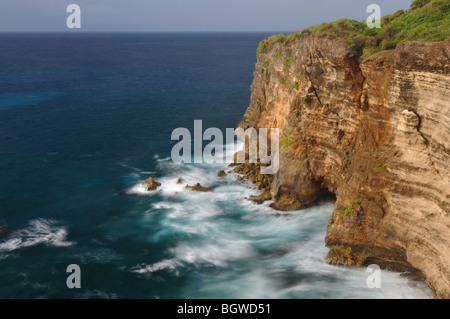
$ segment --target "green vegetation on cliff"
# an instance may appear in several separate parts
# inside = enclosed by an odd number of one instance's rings
[[[343,19],[329,23],[324,23],[318,26],[313,26],[305,30],[299,31],[287,36],[277,35],[262,41],[258,48],[257,55],[266,50],[270,50],[274,43],[290,43],[295,39],[300,37],[306,32],[320,36],[343,40],[347,42],[352,53],[361,56],[365,58],[375,53],[387,50],[395,49],[398,44],[407,41],[418,41],[435,42],[444,41],[450,39],[450,0],[414,0],[408,10],[400,10],[393,14],[387,15],[382,18],[381,24],[381,28],[370,29],[365,22],[360,22],[355,20]]]
[[[287,148],[294,143],[294,142],[290,140],[290,139],[286,137],[287,138],[282,139],[280,142],[279,149],[282,150]]]
[[[360,199],[360,195],[359,194],[355,197],[354,201],[351,202],[350,206],[346,209],[338,210],[337,212],[338,214],[342,214],[346,217],[348,216],[355,217],[355,213],[353,210],[353,208],[361,203],[359,197]]]

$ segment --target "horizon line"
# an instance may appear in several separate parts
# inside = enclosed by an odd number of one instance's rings
[[[230,31],[103,31],[105,30],[99,31],[94,31],[72,30],[68,30],[64,31],[0,31],[0,34],[15,33],[24,33],[28,34],[33,33],[37,34],[38,33],[49,33],[68,34],[73,33],[71,34],[92,33],[154,33],[152,34],[159,33],[186,34],[191,33],[208,33],[212,34],[217,33],[278,33],[282,34],[287,33],[294,33],[302,30],[278,30],[248,31],[244,30]]]

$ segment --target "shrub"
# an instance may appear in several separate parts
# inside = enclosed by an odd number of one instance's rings
[[[259,45],[257,51],[257,57],[259,58],[261,53],[272,49],[274,43],[282,44],[274,56],[277,58],[281,57],[282,49],[296,39],[300,38],[305,33],[309,33],[324,37],[342,40],[346,42],[351,53],[364,59],[377,53],[386,50],[391,50],[396,48],[398,44],[407,41],[420,41],[435,42],[444,41],[450,39],[450,2],[447,0],[414,0],[408,10],[400,10],[392,14],[383,17],[381,28],[370,29],[365,22],[347,19],[341,19],[331,23],[325,23],[302,30],[286,36],[281,34],[273,36],[262,41]],[[287,70],[286,64],[284,69]]]
[[[411,5],[410,8],[412,10],[416,10],[414,9],[420,8],[424,6],[430,2],[432,0],[414,0]]]
[[[272,43],[281,43],[286,42],[287,38],[285,35],[279,34],[280,35],[276,35],[270,38]]]
[[[400,10],[391,15],[387,15],[382,18],[382,27],[371,29],[367,27],[366,23],[347,19],[343,19],[330,23],[325,23],[318,26],[311,27],[305,30],[317,35],[346,41],[352,53],[360,55],[364,58],[381,51],[395,49],[398,44],[407,41],[419,41],[436,42],[450,39],[450,4],[448,0],[416,0],[412,2],[410,9],[406,11]]]
[[[257,60],[259,60],[260,54],[267,49],[269,44],[268,39],[265,39],[259,43],[257,50]]]

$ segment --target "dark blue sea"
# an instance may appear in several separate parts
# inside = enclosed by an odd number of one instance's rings
[[[172,147],[171,132],[178,127],[192,128],[195,120],[203,120],[203,127],[235,128],[248,106],[258,43],[269,34],[256,33],[204,34],[0,34],[0,298],[431,298],[425,284],[410,281],[397,273],[382,271],[382,289],[368,289],[366,281],[370,274],[363,269],[327,265],[324,261],[327,253],[324,241],[328,221],[335,203],[325,202],[304,211],[280,214],[269,207],[269,203],[259,206],[243,198],[258,192],[252,185],[239,182],[233,174],[221,179],[216,174],[219,169],[227,169],[227,164],[174,164],[170,157]],[[66,267],[75,263],[81,268],[81,289],[68,289]],[[212,193],[193,193],[176,184],[177,177],[182,177],[187,184],[199,183],[212,189]],[[163,184],[157,192],[146,193],[140,184],[151,175]]]

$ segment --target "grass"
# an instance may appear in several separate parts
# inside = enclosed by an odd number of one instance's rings
[[[388,169],[386,164],[381,164],[376,161],[375,161],[373,165],[373,168],[377,168],[387,171],[387,169]]]
[[[258,48],[258,58],[262,51],[270,49],[273,43],[289,44],[296,39],[300,39],[304,33],[309,33],[321,36],[345,41],[348,45],[350,52],[365,59],[378,52],[395,49],[398,44],[408,41],[416,41],[435,42],[444,41],[450,39],[450,2],[447,0],[414,0],[408,10],[400,10],[393,14],[387,15],[382,18],[381,24],[381,28],[369,29],[365,22],[346,19],[341,19],[330,23],[326,23],[303,30],[299,31],[287,36],[279,35],[263,40]]]
[[[259,61],[259,57],[261,53],[261,52],[267,48],[267,39],[266,39],[262,41],[261,41],[258,46],[256,56],[257,54],[257,58]]]
[[[327,228],[331,227],[334,223],[334,219],[335,218],[331,217],[328,222]]]
[[[297,95],[292,101],[290,104],[290,109],[292,110],[293,108],[296,104],[298,100],[298,99]],[[289,134],[290,136],[290,133]]]
[[[364,172],[365,174],[369,174],[371,173],[373,169],[379,169],[384,171],[388,171],[388,167],[387,164],[381,164],[376,161],[374,161],[372,166],[373,167],[369,169]]]
[[[345,217],[349,216],[351,217],[355,217],[355,213],[353,210],[355,206],[360,204],[361,203],[360,200],[361,195],[359,193],[355,198],[347,209],[342,209],[337,211],[337,215],[342,215]],[[335,215],[333,214],[329,220],[327,227],[328,228],[329,228],[334,224],[335,220]],[[331,229],[334,230],[334,229],[335,228]]]
[[[292,60],[292,58],[293,57],[289,56],[283,61],[284,66],[283,69],[284,72],[286,72],[289,67],[290,64]]]
[[[282,43],[286,42],[287,38],[287,36],[280,34],[278,35],[276,35],[272,37],[271,42],[274,43]]]
[[[281,76],[279,78],[279,83],[283,85],[286,84],[286,80],[285,77]]]
[[[357,195],[354,200],[346,210],[338,210],[337,212],[338,214],[342,214],[346,217],[347,216],[355,217],[355,212],[353,212],[353,207],[359,204],[360,204],[360,199],[359,201],[360,195]]]
[[[287,138],[282,139],[280,142],[279,149],[282,150],[287,148],[294,143],[294,142],[290,140],[290,139],[286,137]]]
[[[282,47],[280,47],[280,49],[276,52],[275,57],[276,58],[278,59],[281,55],[282,51]]]
[[[381,28],[377,28],[371,29],[367,27],[366,23],[353,20],[343,19],[316,27],[312,27],[308,30],[316,34],[328,36],[346,41],[351,49],[355,50],[356,53],[366,58],[375,53],[382,51],[395,49],[398,44],[408,41],[416,41],[437,42],[446,40],[450,38],[450,2],[447,0],[415,0],[411,5],[410,9],[406,11],[400,10],[393,14],[384,16],[381,23]]]
[[[265,39],[259,43],[257,50],[257,59],[259,59],[259,57],[262,51],[266,51],[266,50],[270,51],[274,43],[283,43],[287,41],[288,37],[284,35],[280,34],[279,34],[266,39]],[[281,51],[278,53],[281,54]]]

